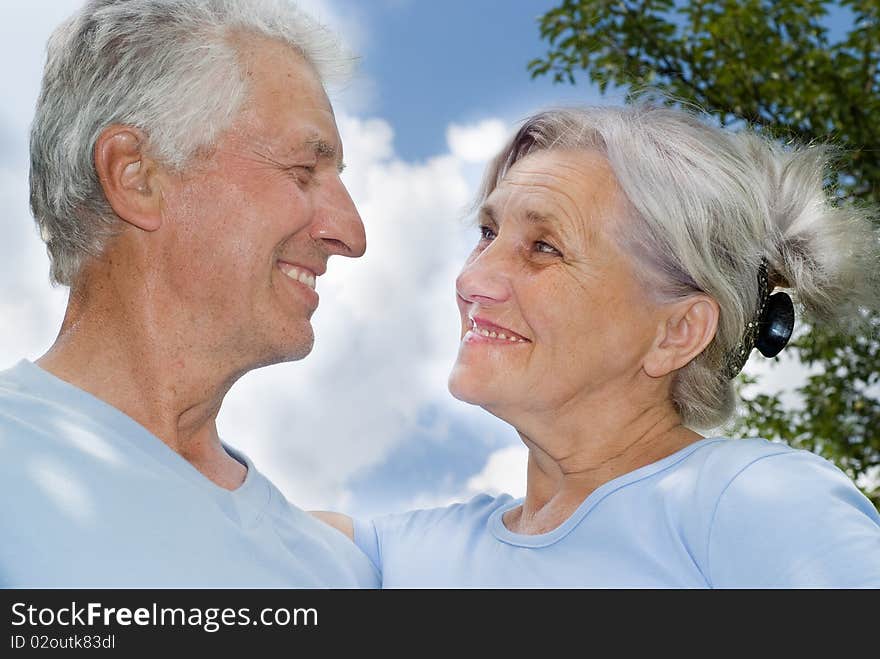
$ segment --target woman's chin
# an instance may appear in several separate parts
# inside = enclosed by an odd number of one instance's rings
[[[501,392],[498,387],[498,383],[486,377],[477,377],[472,369],[463,368],[460,364],[456,364],[451,373],[448,382],[448,389],[453,397],[463,402],[479,406],[488,409],[499,402],[498,399]]]
[[[448,380],[448,389],[452,396],[460,401],[476,405],[480,405],[485,395],[485,385],[478,382],[457,363],[453,368]]]

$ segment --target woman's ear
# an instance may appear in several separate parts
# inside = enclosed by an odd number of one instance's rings
[[[139,130],[130,126],[114,125],[105,129],[97,139],[94,152],[95,167],[106,198],[118,217],[133,226],[145,231],[156,231],[162,222],[162,198],[157,165],[145,152],[146,136]]]
[[[662,317],[655,342],[644,361],[644,370],[650,377],[662,377],[681,368],[698,356],[714,338],[718,326],[719,310],[717,302],[706,294],[698,294],[664,307],[665,312]]]

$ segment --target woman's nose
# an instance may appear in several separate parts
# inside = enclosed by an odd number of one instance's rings
[[[495,240],[480,252],[476,253],[469,258],[456,280],[456,289],[459,296],[470,302],[479,302],[484,304],[505,301],[510,295],[510,282],[509,278],[511,265],[508,259],[504,258],[503,247]]]

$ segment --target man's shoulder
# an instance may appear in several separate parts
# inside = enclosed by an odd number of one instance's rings
[[[30,414],[39,418],[45,415],[46,406],[53,406],[59,403],[57,390],[46,384],[51,381],[51,376],[44,372],[35,364],[23,358],[15,365],[0,371],[0,414],[12,415],[17,414]]]
[[[14,404],[27,394],[28,389],[24,375],[28,361],[22,360],[15,365],[4,369],[0,369],[0,405],[7,407]]]
[[[33,451],[51,444],[53,453],[82,448],[82,442],[73,441],[89,433],[99,433],[102,427],[94,408],[86,405],[72,393],[68,394],[59,385],[73,391],[73,386],[62,383],[46,386],[47,374],[39,372],[39,367],[23,359],[15,366],[0,372],[0,439],[4,440],[2,448],[7,457],[16,450]]]
[[[49,412],[50,402],[41,397],[39,392],[32,389],[25,376],[27,362],[23,361],[13,367],[0,371],[0,438],[11,438],[24,434],[32,434],[49,423],[53,417]],[[4,450],[8,450],[12,447],[4,445]]]

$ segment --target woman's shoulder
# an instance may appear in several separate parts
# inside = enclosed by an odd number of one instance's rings
[[[692,455],[691,460],[700,464],[703,469],[735,469],[744,467],[756,460],[775,455],[794,453],[800,451],[782,442],[772,441],[761,438],[732,438],[724,436],[716,436],[707,438],[697,443]]]
[[[680,478],[684,477],[705,496],[719,497],[731,482],[748,478],[757,471],[756,466],[766,464],[769,471],[780,469],[784,472],[797,471],[807,468],[839,471],[834,465],[823,458],[808,451],[793,448],[784,443],[758,438],[736,439],[725,437],[711,437],[696,443],[687,454],[685,459],[676,462],[672,471]]]
[[[785,444],[759,439],[726,439],[713,445],[714,449],[704,460],[704,472],[722,475],[717,481],[724,484],[720,495],[727,504],[761,505],[765,508],[776,508],[788,504],[801,506],[811,499],[814,503],[832,499],[844,499],[875,516],[877,511],[860,492],[853,481],[832,462],[807,450],[793,448]]]
[[[761,438],[737,439],[719,437],[704,440],[689,458],[684,468],[694,471],[702,482],[720,484],[725,491],[733,484],[755,483],[761,480],[768,479],[782,486],[789,482],[816,487],[832,487],[844,484],[855,488],[854,484],[838,467],[828,460],[807,450],[794,448],[782,442],[769,441]]]
[[[799,505],[804,498],[826,496],[844,497],[860,506],[876,512],[871,504],[860,492],[851,479],[832,462],[810,451],[793,448],[784,443],[774,442],[759,438],[737,439],[719,437],[705,440],[675,467],[675,476],[689,484],[689,494],[705,502],[741,502],[745,505],[759,503],[766,508],[779,508],[787,504]]]
[[[726,476],[711,512],[706,547],[706,561],[711,582],[717,585],[829,586],[849,586],[880,585],[880,514],[849,477],[831,462],[813,453],[773,444],[763,449],[753,440],[748,440],[755,447],[745,460],[734,460],[737,468]]]
[[[654,464],[637,471],[626,480],[637,486],[636,490],[645,489],[662,494],[662,500],[679,499],[686,510],[692,508],[695,501],[710,505],[720,496],[727,485],[756,462],[774,456],[795,453],[794,449],[785,444],[759,439],[733,439],[725,437],[710,437],[696,442]]]
[[[758,438],[740,439],[714,437],[695,443],[657,474],[648,485],[666,510],[678,510],[683,527],[691,530],[694,538],[705,537],[715,527],[732,519],[750,520],[753,524],[760,518],[771,520],[788,515],[793,509],[801,515],[813,510],[818,517],[836,506],[845,506],[869,517],[878,515],[876,510],[847,475],[831,462],[809,451],[793,448],[786,444]]]
[[[737,439],[714,437],[695,443],[670,459],[668,465],[646,484],[651,490],[630,501],[630,506],[652,501],[663,507],[664,515],[674,523],[708,582],[715,586],[766,586],[774,587],[878,584],[880,576],[880,544],[880,514],[846,474],[829,461],[814,453],[763,439]]]

